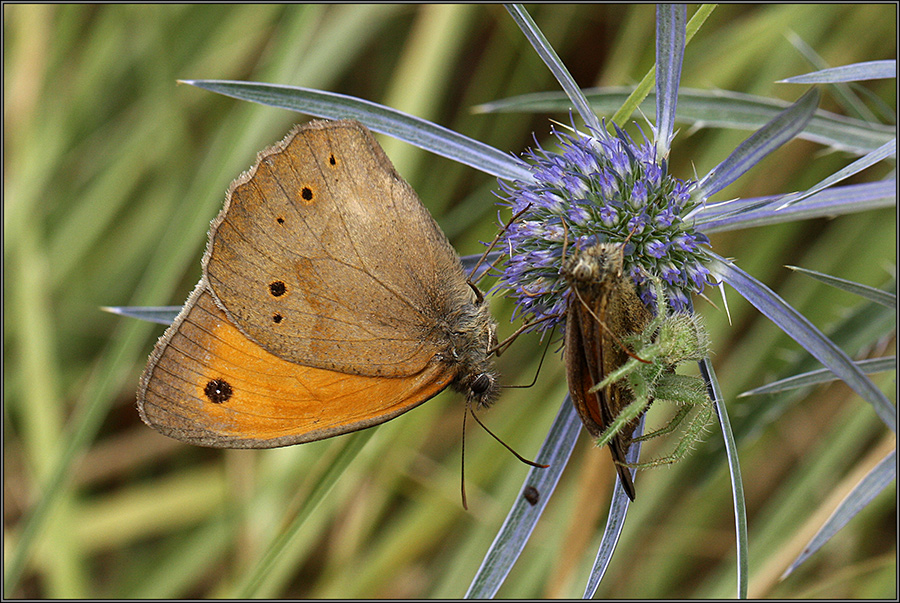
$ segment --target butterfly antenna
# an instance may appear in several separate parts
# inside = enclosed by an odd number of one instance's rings
[[[470,407],[468,402],[465,407],[465,410],[463,418],[462,432],[461,453],[461,491],[462,505],[464,510],[468,510],[465,483],[465,453],[466,429],[467,417],[470,411]]]
[[[496,246],[502,236],[512,224],[516,220],[532,206],[529,203],[527,206],[515,214],[500,230],[495,236],[490,244],[476,263],[470,272],[470,275],[475,275],[479,268],[493,248]],[[481,297],[480,292],[470,278],[469,283],[475,290],[480,302]],[[489,269],[502,257],[502,253],[491,265]],[[478,278],[476,282],[482,279]]]
[[[567,256],[568,236],[568,230],[567,225],[565,219],[561,223],[563,227],[564,235],[563,247],[562,251],[561,262],[564,266]]]

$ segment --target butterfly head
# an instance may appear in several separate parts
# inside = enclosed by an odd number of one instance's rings
[[[573,287],[585,288],[598,287],[621,276],[623,267],[622,246],[609,243],[601,243],[581,249],[577,249],[564,260],[560,273],[568,282]]]

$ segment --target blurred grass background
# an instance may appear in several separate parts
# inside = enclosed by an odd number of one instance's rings
[[[242,79],[327,89],[385,103],[517,154],[549,131],[548,115],[471,115],[475,104],[557,86],[502,7],[497,5],[3,5],[4,50],[4,315],[4,560],[17,550],[28,513],[48,494],[47,482],[62,455],[67,472],[20,581],[5,584],[7,597],[103,598],[234,597],[293,516],[308,514],[301,530],[252,595],[271,597],[459,597],[464,593],[528,470],[483,433],[470,429],[465,446],[469,512],[459,505],[461,397],[449,392],[374,431],[271,451],[221,451],[192,447],[161,436],[141,423],[133,404],[138,378],[161,327],[103,313],[100,305],[180,305],[198,279],[208,223],[218,212],[230,181],[304,116],[229,99],[175,83],[176,79]],[[844,493],[896,444],[870,407],[841,384],[818,387],[801,395],[735,399],[737,393],[789,373],[805,359],[793,342],[730,290],[731,326],[722,312],[700,301],[714,344],[714,362],[739,439],[750,526],[751,597],[896,598],[896,486],[881,495],[813,558],[782,583],[778,578]],[[673,468],[644,471],[637,477],[638,497],[599,596],[624,598],[731,597],[735,591],[733,515],[720,438],[715,430],[693,455]],[[772,82],[812,70],[785,37],[793,31],[833,65],[896,57],[896,4],[876,5],[724,5],[717,9],[687,49],[682,84],[694,88],[718,88],[794,100],[804,88]],[[882,210],[712,236],[714,249],[772,287],[826,332],[850,318],[859,301],[782,267],[790,263],[881,288],[895,271],[896,212]],[[535,533],[499,595],[512,598],[579,597],[602,530],[614,474],[609,458],[583,438]],[[529,5],[529,10],[581,85],[623,85],[637,82],[653,63],[654,11],[651,5]],[[497,230],[494,179],[381,136],[386,151],[463,254],[477,253]],[[483,420],[526,457],[536,452],[566,390],[561,362],[552,352],[534,388],[508,391]],[[718,197],[756,196],[806,188],[849,162],[848,156],[795,140]],[[670,172],[685,178],[706,173],[748,135],[733,131],[688,131],[684,127],[674,143]],[[523,337],[498,361],[506,383],[530,382],[542,348],[537,338]],[[868,330],[853,326],[847,353],[880,355],[895,346],[892,321]],[[316,507],[306,504],[332,462],[367,435],[362,450]],[[896,112],[896,80],[865,83]],[[514,331],[506,299],[492,299],[503,334]],[[874,377],[886,389],[895,389],[894,373]],[[878,166],[854,182],[885,177]],[[822,107],[839,110],[827,95]]]

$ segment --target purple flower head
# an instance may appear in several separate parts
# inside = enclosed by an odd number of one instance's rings
[[[647,307],[653,309],[655,312],[656,306],[656,300],[657,298],[655,289],[653,287],[645,286],[639,289],[639,296],[641,300]]]
[[[566,209],[567,203],[566,199],[561,196],[557,193],[552,191],[544,191],[538,198],[538,205],[539,205],[553,213],[563,213]]]
[[[498,286],[509,290],[516,303],[516,314],[528,320],[548,319],[536,325],[535,329],[546,330],[563,320],[569,295],[569,285],[560,273],[563,245],[586,247],[601,242],[624,245],[625,272],[635,281],[641,299],[651,307],[655,305],[652,278],[659,278],[666,284],[668,304],[675,308],[687,307],[689,293],[703,291],[709,273],[703,265],[700,246],[708,242],[705,236],[692,230],[681,218],[690,210],[692,182],[684,182],[668,176],[666,163],[658,158],[655,145],[647,141],[638,145],[623,130],[617,129],[615,135],[554,132],[562,147],[558,154],[538,148],[525,154],[535,179],[501,185],[501,196],[515,213],[529,207],[505,232],[502,246],[512,254],[503,268]]]
[[[543,165],[540,170],[534,170],[534,176],[536,180],[551,186],[560,186],[563,184],[562,180],[565,174],[566,173],[561,165],[547,162]]]
[[[582,174],[587,176],[592,174],[598,170],[600,166],[593,154],[573,145],[571,145],[568,151],[563,154],[563,157]]]

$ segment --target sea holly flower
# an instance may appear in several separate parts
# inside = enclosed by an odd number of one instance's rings
[[[665,297],[674,309],[690,309],[690,293],[700,293],[712,275],[734,287],[870,402],[890,429],[897,429],[893,408],[884,395],[868,381],[845,354],[769,290],[703,246],[710,242],[702,231],[709,198],[745,172],[767,154],[802,131],[814,112],[818,97],[815,91],[809,92],[739,146],[731,156],[698,181],[680,180],[667,175],[666,160],[673,135],[673,121],[684,42],[686,16],[684,7],[659,6],[657,26],[657,121],[653,140],[637,145],[617,127],[613,135],[585,108],[589,106],[562,66],[527,13],[516,6],[509,11],[554,73],[585,122],[588,133],[557,134],[562,153],[528,154],[530,168],[536,175],[551,166],[556,174],[569,148],[602,149],[594,161],[598,166],[594,196],[575,201],[597,216],[593,222],[563,225],[576,246],[596,241],[619,242],[623,245],[626,270],[639,288],[641,300],[652,307],[655,299]],[[546,330],[563,319],[557,299],[565,294],[566,283],[545,277],[530,288],[530,300],[512,293],[517,305],[537,329]],[[609,560],[616,541],[627,501],[620,495],[620,511],[614,498],[604,539],[584,596],[592,596]],[[529,205],[523,201],[546,179],[535,177],[532,181],[521,179],[505,189],[507,203],[525,219],[553,219],[540,204]],[[739,475],[725,409],[718,398],[715,377],[708,359],[702,360],[701,369],[710,382],[710,394],[716,401],[733,475]],[[528,250],[537,248],[561,254],[559,245],[528,236],[513,223],[508,227],[508,248]],[[758,210],[769,216],[808,195],[792,195],[778,206],[765,202],[732,204],[731,215],[745,215]],[[469,594],[483,594],[498,574],[489,555]],[[739,558],[745,554],[744,515],[741,491],[735,490]],[[513,290],[530,275],[503,270],[501,281]],[[895,141],[890,141],[858,164],[867,165],[895,151]],[[658,296],[647,285],[646,272],[666,283],[666,291]],[[738,593],[746,596],[746,577],[739,562]],[[628,461],[636,463],[638,452],[632,447]],[[569,161],[568,171],[577,172],[580,165]],[[618,210],[615,221],[608,218],[612,206]],[[566,197],[567,191],[555,188],[554,195]],[[838,181],[833,179],[813,192]]]
[[[558,269],[566,246],[579,247],[603,242],[622,243],[624,247],[624,270],[633,276],[640,296],[646,301],[652,300],[650,278],[656,275],[665,281],[671,306],[676,311],[687,309],[689,293],[701,293],[706,282],[696,277],[709,271],[704,267],[701,245],[708,243],[708,238],[682,217],[700,205],[701,199],[691,199],[687,194],[696,183],[677,179],[667,173],[665,161],[657,158],[655,141],[645,140],[638,144],[618,127],[611,136],[602,128],[588,133],[553,130],[560,143],[560,151],[555,153],[540,149],[525,154],[532,178],[502,185],[506,203],[517,218],[507,227],[501,247],[514,249],[498,284],[512,291],[522,318],[534,322],[535,329],[545,331],[556,327],[565,316],[559,312],[560,299],[567,296],[568,286],[562,276],[550,277],[548,270],[530,271],[521,269],[522,258],[538,253]],[[532,227],[533,223],[550,225],[566,233],[566,237],[547,237]]]
[[[375,131],[387,133],[500,178],[500,194],[512,208],[532,206],[538,215],[523,214],[510,228],[505,247],[510,253],[501,278],[517,301],[514,319],[548,317],[533,328],[545,330],[566,306],[558,278],[563,246],[601,240],[626,241],[627,273],[641,288],[642,300],[650,306],[663,296],[671,307],[691,311],[691,296],[715,282],[729,284],[870,403],[891,430],[895,429],[895,415],[889,402],[842,352],[801,315],[761,283],[709,248],[708,232],[828,215],[893,204],[894,180],[838,188],[832,179],[800,194],[712,203],[712,197],[783,143],[799,135],[822,141],[823,132],[803,133],[818,103],[815,91],[806,94],[790,107],[778,107],[777,114],[706,175],[684,177],[667,172],[687,19],[683,8],[660,6],[657,25],[656,112],[651,135],[633,138],[616,128],[622,119],[601,120],[591,112],[591,103],[574,84],[562,64],[523,8],[511,7],[513,17],[560,82],[583,125],[573,130],[555,129],[559,151],[538,146],[526,154],[524,163],[508,154],[434,124],[367,101],[314,90],[266,84],[196,81],[190,84],[221,93],[323,117],[359,119]],[[518,498],[470,589],[469,596],[491,597],[498,589],[549,500],[582,427],[567,402],[563,403],[537,459],[551,468],[532,471],[521,489],[532,496]],[[738,548],[738,594],[746,595],[747,536],[740,473],[726,410],[710,361],[702,359],[701,370],[715,405],[734,486]],[[629,504],[617,491],[612,504],[608,526],[585,593],[593,594],[614,549]],[[853,168],[858,169],[895,154],[895,138],[889,140]],[[640,95],[649,92],[651,78],[635,90],[635,98],[625,102],[624,115],[631,115]],[[857,68],[853,73],[889,77],[883,65]],[[665,284],[662,296],[645,283],[649,273]],[[877,483],[892,475],[893,463],[881,463]],[[637,446],[632,448],[628,462],[639,462]]]

